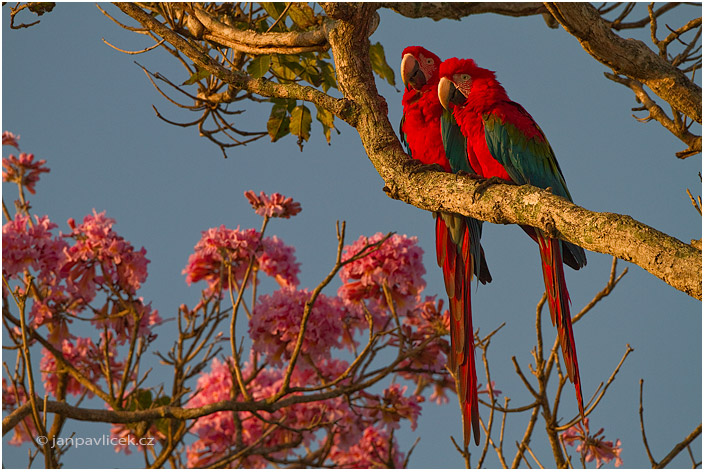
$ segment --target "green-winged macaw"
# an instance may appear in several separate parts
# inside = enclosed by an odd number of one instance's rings
[[[452,133],[460,135],[449,138],[465,145],[468,162],[474,172],[485,178],[500,178],[520,185],[527,184],[546,189],[571,201],[571,197],[554,153],[544,134],[532,117],[522,106],[510,100],[506,92],[497,80],[494,72],[477,66],[473,60],[452,58],[443,62],[439,70],[438,96],[443,107],[452,112],[458,126]],[[569,305],[570,301],[564,277],[563,263],[576,270],[586,265],[587,259],[583,249],[571,243],[550,237],[541,230],[527,226],[521,226],[539,245],[544,280],[549,308],[553,323],[557,328],[568,377],[574,383],[580,414],[584,419],[584,409],[578,364]]]

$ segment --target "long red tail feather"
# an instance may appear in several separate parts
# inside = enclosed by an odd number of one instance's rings
[[[451,343],[451,352],[449,358],[449,367],[455,376],[457,391],[462,413],[464,441],[465,447],[469,444],[471,431],[474,437],[475,444],[479,445],[480,434],[479,423],[479,412],[474,350],[471,302],[471,283],[473,276],[474,263],[467,228],[463,234],[462,241],[454,242],[452,235],[442,216],[438,214],[436,229],[437,253],[438,263],[443,271],[446,290],[449,298],[451,315],[450,331]]]
[[[572,327],[572,321],[570,313],[570,300],[565,280],[563,267],[561,241],[557,239],[548,238],[542,231],[536,230],[537,241],[539,245],[541,255],[543,276],[546,289],[547,299],[553,325],[557,327],[561,348],[568,377],[575,386],[577,402],[581,415],[584,419],[584,407],[577,355]]]

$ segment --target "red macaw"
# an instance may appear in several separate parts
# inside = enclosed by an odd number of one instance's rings
[[[436,243],[437,261],[443,272],[446,290],[449,298],[451,315],[451,353],[449,357],[449,366],[455,377],[463,418],[464,443],[468,446],[471,429],[474,434],[475,443],[479,445],[479,414],[477,392],[477,378],[475,368],[471,302],[471,282],[474,274],[482,284],[490,282],[491,278],[480,242],[482,223],[475,219],[448,213],[436,213]],[[404,110],[399,132],[410,156],[428,166],[441,167],[445,172],[473,171],[466,166],[467,159],[463,158],[464,165],[455,166],[457,159],[450,161],[446,155],[442,133],[457,127],[450,113],[445,113],[438,99],[437,89],[440,60],[436,55],[421,47],[412,46],[405,49],[402,54],[401,74],[405,87],[402,103]]]
[[[549,189],[555,194],[572,201],[570,194],[554,153],[543,132],[525,109],[520,105],[510,100],[492,71],[478,67],[473,60],[452,58],[443,62],[440,68],[438,90],[439,100],[444,108],[451,110],[459,128],[460,135],[449,138],[466,144],[467,156],[470,166],[482,177],[503,179],[520,185],[527,184]],[[552,321],[558,332],[568,377],[574,383],[580,414],[584,419],[584,409],[578,364],[569,305],[570,301],[563,272],[563,262],[576,270],[586,265],[587,259],[583,249],[571,243],[550,237],[538,229],[526,226],[521,227],[539,244],[543,275]]]

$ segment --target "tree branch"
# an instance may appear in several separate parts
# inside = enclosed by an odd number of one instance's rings
[[[615,73],[623,75],[643,83],[663,99],[698,123],[702,123],[702,89],[692,81],[679,69],[661,58],[644,43],[635,39],[625,39],[613,32],[609,25],[600,15],[595,7],[587,3],[557,3],[545,2],[546,7],[567,32],[576,37],[584,49],[597,60],[611,68]]]
[[[386,8],[390,9],[403,16],[410,18],[430,18],[436,21],[447,19],[459,20],[464,17],[475,14],[492,13],[508,16],[517,17],[527,16],[548,13],[542,2],[475,2],[471,3],[459,2],[392,2],[380,5]]]
[[[683,123],[670,118],[666,114],[660,106],[654,102],[644,90],[642,84],[635,80],[608,73],[604,75],[609,79],[630,88],[634,93],[637,99],[650,114],[645,118],[637,118],[637,120],[642,121],[654,119],[658,122],[680,140],[689,146],[688,150],[678,153],[687,157],[702,152],[702,136],[693,135]]]
[[[214,18],[200,6],[195,4],[192,11],[198,21],[206,31],[201,33],[203,38],[237,50],[252,54],[268,54],[272,53],[289,54],[296,54],[309,51],[324,51],[329,48],[325,31],[328,26],[325,22],[322,27],[307,32],[267,33],[259,33],[247,30],[238,30],[223,23]]]

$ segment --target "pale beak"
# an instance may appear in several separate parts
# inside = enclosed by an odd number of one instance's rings
[[[405,54],[401,63],[401,75],[403,82],[406,87],[410,86],[418,90],[426,84],[427,80],[416,59],[412,54]]]
[[[462,105],[465,103],[466,97],[461,93],[450,79],[444,77],[440,79],[438,86],[438,95],[441,105],[447,110],[451,111],[449,107],[451,103],[455,105]]]

